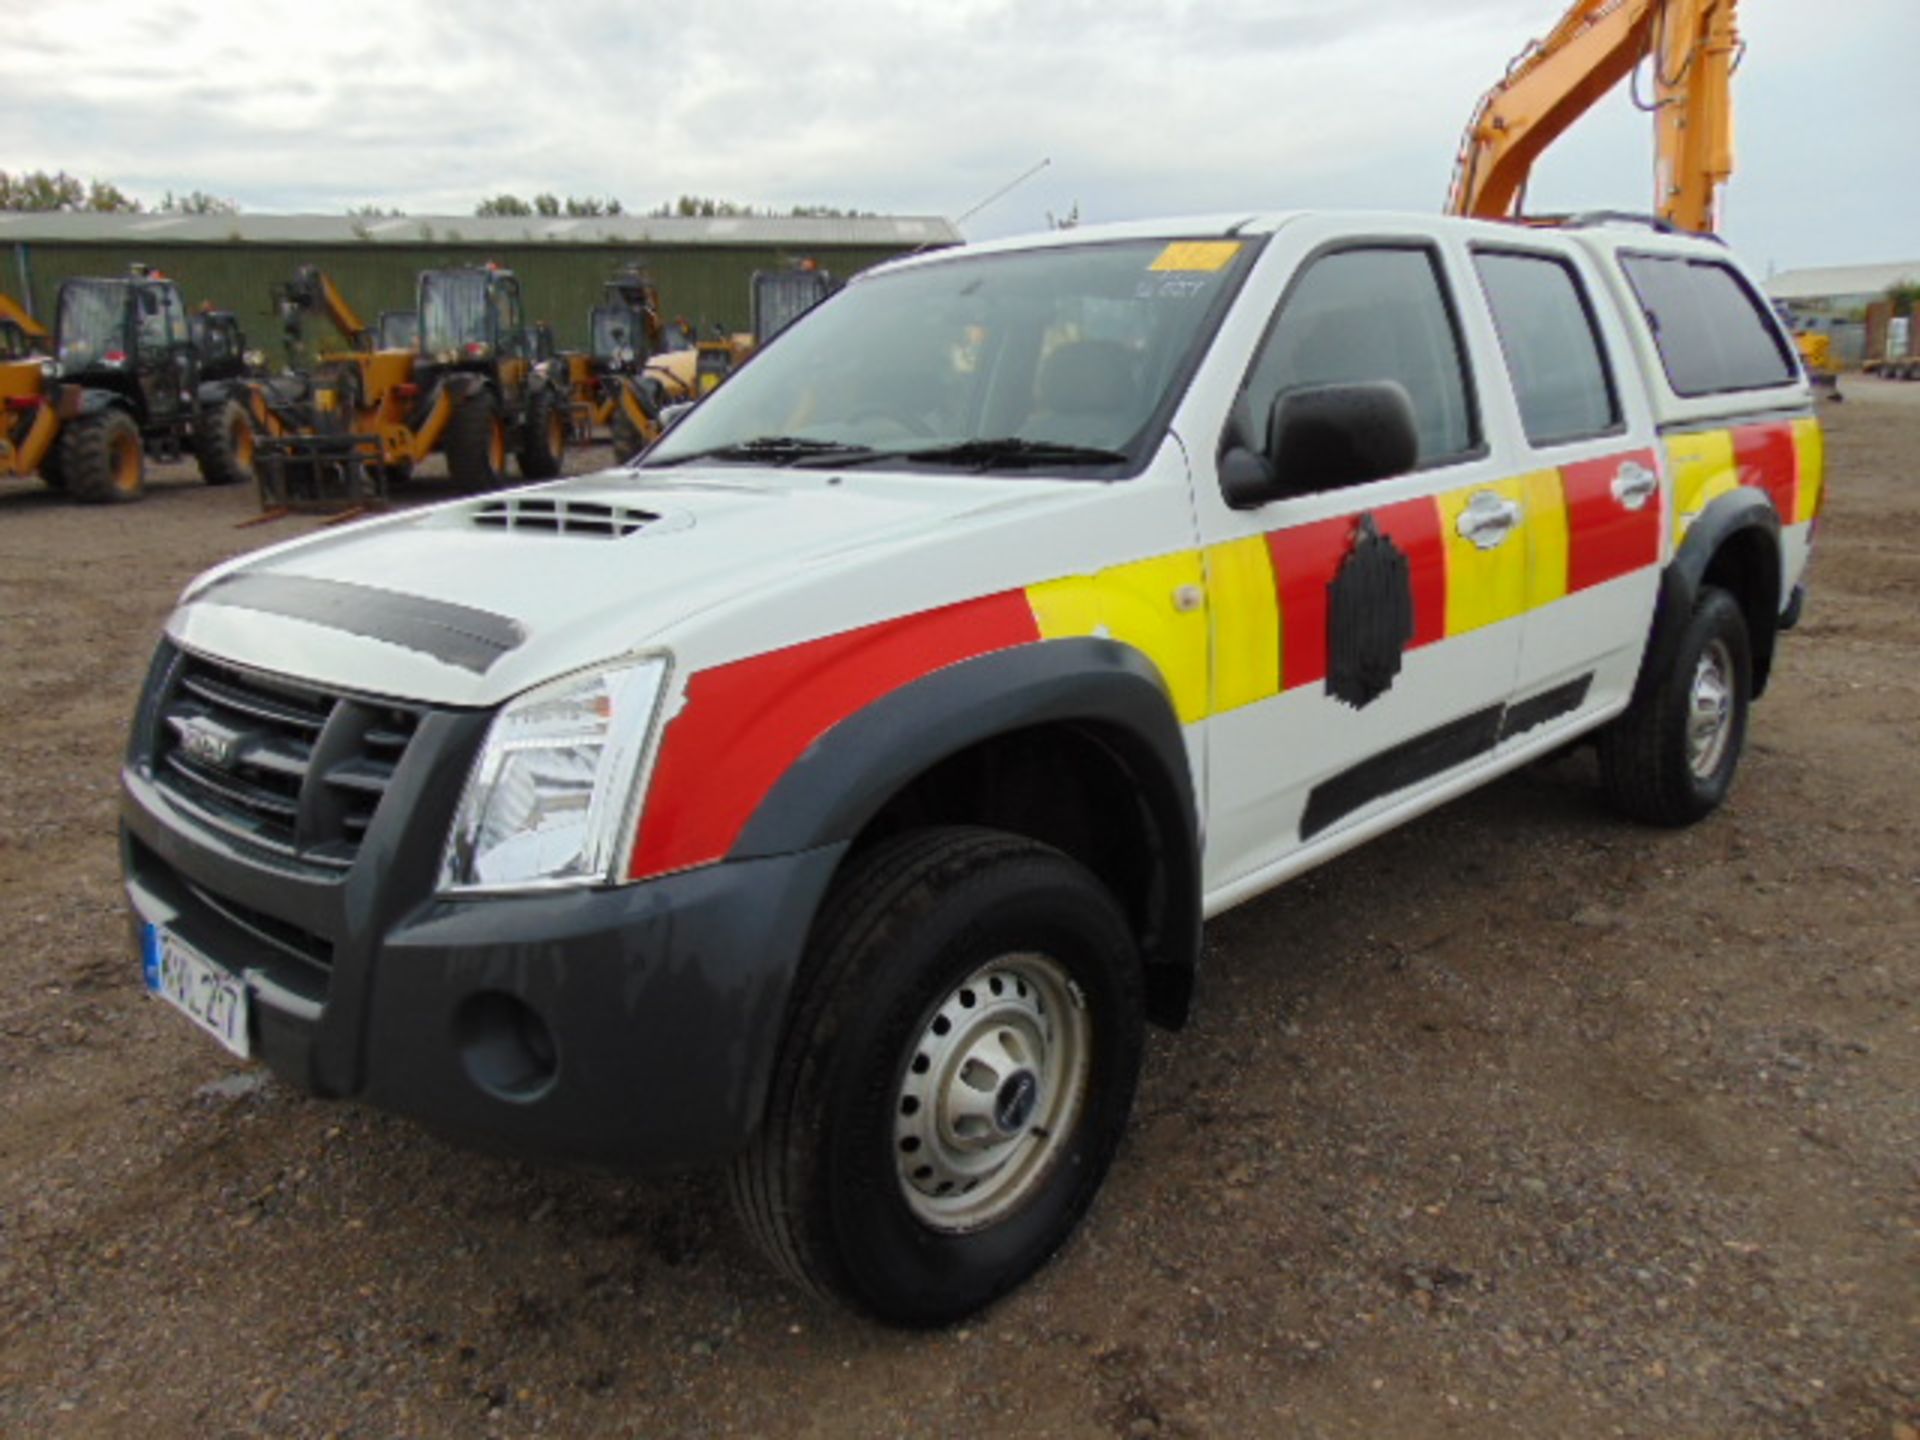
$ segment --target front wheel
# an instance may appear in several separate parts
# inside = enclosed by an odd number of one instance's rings
[[[137,500],[145,494],[144,453],[141,435],[133,417],[123,410],[110,408],[69,423],[60,436],[59,472],[64,476],[69,495],[84,503],[121,503]]]
[[[1744,744],[1751,696],[1751,641],[1742,610],[1730,593],[1710,585],[1701,590],[1666,673],[1598,736],[1602,782],[1610,802],[1629,817],[1664,826],[1689,825],[1715,810],[1728,794]]]
[[[521,472],[527,479],[546,480],[559,475],[563,467],[567,436],[567,418],[552,389],[540,389],[529,394],[523,425],[519,458]]]
[[[221,404],[203,409],[195,419],[193,434],[196,457],[203,480],[212,486],[254,481],[255,436],[251,418],[240,402],[229,399]]]
[[[1068,1237],[1093,1200],[1120,1140],[1136,1085],[1143,1043],[1140,959],[1131,928],[1109,890],[1068,855],[1020,837],[972,828],[937,828],[897,836],[855,859],[826,904],[811,940],[760,1133],[731,1171],[735,1205],[756,1242],[791,1279],[890,1323],[929,1327],[954,1322],[982,1308],[1035,1273]]]
[[[506,458],[506,431],[497,400],[490,392],[481,389],[460,401],[448,423],[444,445],[449,473],[456,484],[469,489],[494,489],[504,482]]]

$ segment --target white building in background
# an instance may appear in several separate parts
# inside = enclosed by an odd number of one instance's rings
[[[1770,297],[1810,316],[1824,315],[1843,316],[1885,297],[1888,287],[1902,282],[1920,284],[1920,258],[1902,262],[1807,268],[1780,272],[1765,281],[1765,288]]]

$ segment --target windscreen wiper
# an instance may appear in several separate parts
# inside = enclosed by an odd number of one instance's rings
[[[950,445],[896,452],[899,457],[913,462],[985,469],[1000,466],[1069,466],[1123,463],[1132,458],[1123,452],[1102,447],[1008,437],[978,438]]]
[[[799,436],[765,435],[748,440],[651,461],[652,466],[663,467],[710,459],[747,461],[782,465],[817,456],[861,456],[871,452],[871,447],[844,442]]]

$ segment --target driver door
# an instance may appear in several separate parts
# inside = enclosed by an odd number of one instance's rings
[[[493,281],[490,299],[494,328],[498,375],[503,395],[510,405],[515,404],[525,387],[530,366],[530,338],[525,324],[520,291],[516,278],[501,276]]]
[[[135,286],[135,323],[139,381],[151,421],[170,420],[190,410],[198,378],[187,314],[177,285],[166,283]]]
[[[1209,738],[1206,884],[1214,907],[1283,879],[1293,858],[1364,838],[1372,822],[1493,753],[1517,669],[1527,577],[1519,480],[1508,478],[1487,444],[1460,307],[1459,259],[1429,234],[1386,232],[1360,241],[1298,221],[1278,233],[1261,267],[1266,290],[1279,291],[1221,431],[1193,459],[1207,574],[1214,676]],[[1412,401],[1419,446],[1412,472],[1339,488],[1316,489],[1309,472],[1285,496],[1250,510],[1229,507],[1219,486],[1218,457],[1233,445],[1262,444],[1275,397],[1301,387],[1382,380],[1398,382]]]

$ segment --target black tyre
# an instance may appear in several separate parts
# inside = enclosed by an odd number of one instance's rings
[[[67,489],[74,499],[87,503],[115,503],[135,501],[144,495],[144,452],[138,427],[131,416],[120,409],[108,409],[67,424],[60,438],[59,469],[64,473]]]
[[[1619,718],[1598,735],[1602,784],[1612,804],[1626,815],[1653,824],[1682,827],[1716,810],[1730,789],[1744,743],[1751,696],[1751,642],[1742,610],[1729,592],[1710,586],[1702,588],[1667,672]]]
[[[256,478],[254,465],[255,435],[251,419],[242,403],[230,399],[219,405],[205,408],[196,417],[193,434],[196,457],[203,480],[210,485],[252,483]]]
[[[856,859],[823,908],[810,942],[759,1135],[730,1173],[735,1206],[756,1242],[785,1274],[809,1288],[893,1324],[931,1327],[958,1321],[1006,1293],[1039,1269],[1072,1232],[1094,1198],[1121,1137],[1137,1081],[1143,1042],[1140,960],[1132,931],[1110,892],[1077,862],[1050,847],[987,829],[940,828],[910,832]]]
[[[461,401],[448,422],[444,443],[449,472],[454,481],[466,489],[489,489],[498,487],[505,480],[506,432],[496,399],[490,392],[481,390]]]
[[[38,471],[39,477],[48,487],[56,491],[66,491],[67,481],[62,462],[64,436],[57,434],[43,456]]]
[[[567,436],[567,415],[556,402],[555,393],[547,388],[530,393],[522,429],[519,462],[522,475],[529,479],[542,480],[559,476],[563,467]]]

